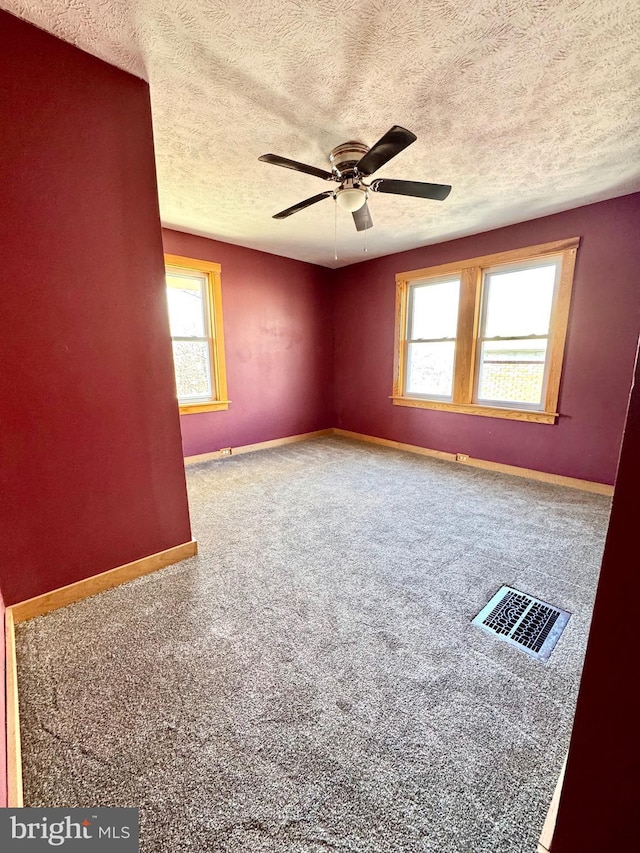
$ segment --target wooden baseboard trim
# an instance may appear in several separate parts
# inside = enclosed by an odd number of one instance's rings
[[[478,459],[470,458],[466,461],[459,463],[488,470],[526,478],[555,485],[563,486],[601,495],[612,496],[614,491],[613,486],[596,482],[524,468]]]
[[[456,462],[455,454],[431,449],[368,435],[336,428],[332,431],[334,435],[374,444],[412,453],[423,455],[447,461]]]
[[[610,485],[510,465],[469,457],[463,461],[457,460],[456,454],[425,448],[418,446],[335,428],[332,434],[365,442],[432,457],[464,465],[535,480],[543,482],[577,489],[607,496],[613,495],[614,487]]]
[[[5,615],[6,685],[6,717],[7,739],[7,802],[9,808],[23,808],[23,794],[20,733],[17,670],[15,643],[14,618],[10,608],[5,611]]]
[[[545,821],[541,835],[538,842],[538,853],[551,853],[552,842],[557,816],[560,797],[564,780],[566,764],[566,756],[562,767]]]
[[[231,448],[231,454],[223,454],[221,450],[211,452],[197,455],[188,456],[184,458],[184,462],[185,466],[196,464],[203,462],[239,455],[313,439],[328,436],[334,433],[334,429],[325,429],[257,443],[241,446]]]
[[[6,609],[15,624],[30,619],[91,596],[190,557],[197,555],[197,542],[193,540],[176,546],[65,586],[10,606]]]
[[[567,487],[607,496],[613,496],[614,487],[606,484],[495,462],[469,457],[463,461],[458,460],[456,454],[432,449],[337,428],[332,428],[231,448],[231,454],[223,454],[221,450],[185,457],[184,462],[185,466],[226,458],[230,455],[238,455],[326,436],[334,435],[374,444],[469,466]]]

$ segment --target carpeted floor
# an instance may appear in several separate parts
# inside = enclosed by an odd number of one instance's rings
[[[607,498],[335,438],[328,438],[188,468],[190,505],[200,556],[18,627],[17,636],[26,806],[140,806],[143,852],[228,851],[403,853],[432,850],[441,853],[533,853],[566,749],[610,506]],[[500,586],[505,583],[571,611],[573,615],[547,665],[493,638],[469,622]]]

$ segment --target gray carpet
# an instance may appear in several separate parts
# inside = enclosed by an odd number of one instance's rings
[[[517,853],[533,851],[567,746],[610,504],[606,498],[331,437],[191,467],[188,471],[190,504],[200,556],[20,626],[17,631],[26,805],[130,805],[141,807],[143,852],[234,851],[405,853],[412,851]],[[571,611],[572,617],[548,663],[542,664],[469,623],[500,585],[508,584]]]

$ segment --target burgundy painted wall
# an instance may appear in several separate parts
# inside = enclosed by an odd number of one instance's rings
[[[181,417],[184,452],[186,456],[214,451],[227,446],[234,447],[327,428],[334,426],[333,403],[333,340],[330,271],[317,266],[180,232],[164,229],[163,234],[165,252],[217,262],[222,265],[222,292],[228,391],[231,404],[227,411],[185,415]]]
[[[640,598],[640,576],[637,557],[638,485],[640,478],[640,360],[636,366],[635,380],[622,447],[615,491],[575,716],[564,783],[552,845],[553,853],[600,853],[604,851],[629,851],[638,849],[638,811],[640,807],[640,788],[638,784],[638,721],[640,717],[640,700],[637,688],[637,603]]]
[[[2,258],[2,293],[0,299],[0,479],[2,543],[0,578],[7,605],[190,540],[190,533],[166,304],[148,88],[147,84],[7,14],[0,11],[0,111],[4,125],[0,140],[0,250]]]
[[[6,715],[6,666],[5,643],[5,606],[1,590],[0,593],[0,659],[2,667],[2,685],[0,689],[0,808],[7,807],[7,738]]]
[[[462,451],[473,457],[610,484],[614,481],[640,323],[640,290],[637,283],[640,266],[640,194],[635,194],[504,228],[347,267],[336,272],[334,327],[336,344],[336,427],[453,453]],[[506,420],[393,406],[391,400],[394,333],[395,273],[581,235],[559,404],[560,418],[556,425],[530,424]]]

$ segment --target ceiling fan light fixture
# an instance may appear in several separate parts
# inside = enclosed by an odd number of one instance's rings
[[[337,190],[336,195],[336,203],[344,210],[350,212],[356,211],[363,207],[367,199],[367,195],[366,190],[352,187]]]

